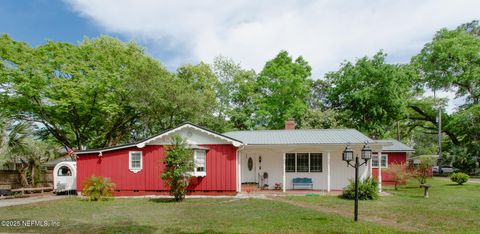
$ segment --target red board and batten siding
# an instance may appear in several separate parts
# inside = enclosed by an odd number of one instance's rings
[[[167,194],[168,188],[164,183],[161,178],[162,171],[164,166],[162,162],[165,154],[162,145],[148,145],[141,149],[134,147],[105,152],[100,158],[97,153],[85,155],[80,155],[77,161],[77,191],[81,191],[84,183],[90,176],[95,175],[111,178],[112,182],[116,184],[116,191],[115,195],[134,195],[157,194]],[[201,194],[234,194],[236,191],[236,148],[228,144],[220,144],[216,145],[201,145],[209,149],[206,156],[206,177],[192,177],[188,190],[192,193]],[[129,151],[143,151],[143,166],[142,170],[136,173],[129,170]]]
[[[382,154],[384,154],[388,155],[388,165],[397,164],[403,163],[406,164],[406,159],[407,157],[406,152],[382,152]],[[394,182],[389,174],[385,171],[388,168],[382,168],[382,183],[385,184],[394,184]],[[378,168],[372,168],[372,173],[374,178],[378,178]]]

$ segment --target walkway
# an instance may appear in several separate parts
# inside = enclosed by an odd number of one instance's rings
[[[29,204],[41,202],[49,201],[67,198],[68,196],[45,195],[43,196],[36,196],[25,198],[20,198],[4,199],[0,199],[0,207],[5,207],[19,205]]]

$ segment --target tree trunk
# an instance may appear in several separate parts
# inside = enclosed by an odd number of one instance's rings
[[[22,187],[27,187],[29,186],[28,179],[27,180],[26,172],[25,168],[23,164],[19,164],[21,165],[17,167],[17,172],[18,172],[20,176],[20,180]]]
[[[32,164],[31,169],[31,184],[34,188],[35,184],[35,171],[36,173],[35,168],[35,164]]]

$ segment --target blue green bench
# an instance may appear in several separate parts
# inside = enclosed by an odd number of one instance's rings
[[[309,186],[313,191],[313,182],[311,178],[293,178],[293,189],[295,189],[295,186],[299,186],[304,187]]]

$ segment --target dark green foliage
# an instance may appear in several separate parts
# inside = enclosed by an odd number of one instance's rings
[[[387,64],[385,61],[386,53],[379,52],[371,58],[365,57],[358,59],[355,63],[347,62],[341,65],[340,71],[325,74],[330,86],[327,97],[333,108],[342,113],[342,119],[345,126],[355,128],[369,133],[369,135],[380,137],[385,134],[385,126],[389,126],[405,117],[408,97],[411,90],[412,78],[408,66]]]
[[[267,62],[259,75],[257,82],[258,88],[260,95],[258,102],[258,109],[256,113],[260,125],[270,129],[283,129],[285,121],[292,118],[300,125],[302,117],[308,108],[308,101],[312,82],[309,78],[311,75],[311,68],[305,60],[301,56],[294,60],[290,56],[287,51],[282,51],[273,59]]]
[[[366,177],[368,178],[361,179],[359,180],[358,189],[359,200],[375,200],[379,197],[377,188],[378,184],[372,177]],[[355,182],[354,180],[350,180],[350,184],[342,190],[342,197],[346,199],[355,199]]]
[[[165,166],[161,176],[162,180],[169,186],[170,190],[170,194],[174,196],[176,201],[182,201],[185,197],[189,183],[190,179],[190,172],[193,172],[193,154],[192,150],[188,148],[185,140],[181,136],[177,135],[173,135],[171,138],[171,145],[166,148],[166,156],[163,162]]]
[[[461,172],[456,172],[454,173],[453,173],[449,176],[451,181],[454,182],[455,182],[460,185],[461,185],[467,182],[469,178],[470,177],[466,174]]]
[[[115,190],[115,184],[111,182],[110,178],[103,177],[101,176],[96,176],[94,175],[89,178],[88,179],[83,186],[82,192],[82,196],[83,195],[87,197],[89,201],[98,201],[107,200],[111,199]]]

